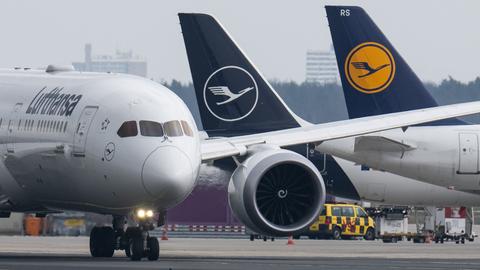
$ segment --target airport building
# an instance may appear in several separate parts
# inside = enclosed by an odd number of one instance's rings
[[[75,69],[79,71],[94,72],[101,72],[124,73],[145,77],[147,76],[147,62],[139,56],[133,54],[132,50],[124,52],[117,50],[114,55],[93,55],[92,50],[92,44],[85,44],[85,57],[84,62],[76,62],[72,63]]]
[[[306,56],[306,77],[305,81],[311,83],[329,84],[334,83],[339,83],[340,81],[338,69],[336,59],[335,53],[331,45],[330,50],[326,51],[312,50],[307,51]]]

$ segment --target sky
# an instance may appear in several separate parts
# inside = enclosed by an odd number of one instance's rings
[[[191,78],[177,14],[181,12],[209,13],[215,15],[265,76],[271,80],[302,82],[305,78],[305,55],[307,50],[327,50],[331,43],[324,5],[359,5],[365,9],[399,52],[423,81],[438,83],[449,76],[464,82],[473,80],[480,75],[480,36],[478,28],[480,24],[480,1],[470,0],[399,0],[395,1],[375,0],[354,1],[286,0],[244,0],[238,1],[220,0],[46,0],[0,0],[0,67],[41,67],[51,64],[67,64],[84,59],[84,43],[92,43],[94,54],[113,54],[116,49],[133,51],[147,60],[149,77],[158,80],[168,81],[175,79],[188,83]]]

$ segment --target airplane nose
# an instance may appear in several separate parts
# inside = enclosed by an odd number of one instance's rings
[[[166,207],[172,206],[181,201],[190,193],[193,188],[195,182],[192,164],[188,156],[178,148],[174,146],[160,146],[150,154],[145,161],[142,171],[142,181],[146,192]]]

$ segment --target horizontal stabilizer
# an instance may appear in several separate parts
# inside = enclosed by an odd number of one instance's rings
[[[381,136],[360,136],[355,138],[355,142],[354,149],[355,152],[368,151],[396,152],[403,152],[412,150],[416,148],[416,147],[410,144],[406,144],[406,143],[391,139]]]

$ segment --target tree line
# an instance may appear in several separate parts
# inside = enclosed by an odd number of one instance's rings
[[[272,81],[271,84],[292,110],[298,115],[309,122],[318,123],[347,119],[348,116],[342,91],[341,86],[334,84],[322,84],[305,82],[301,83],[276,81]],[[427,89],[437,101],[441,105],[480,100],[480,77],[467,83],[460,82],[451,77],[443,80],[440,84],[430,83],[424,83]],[[192,112],[199,127],[201,127],[198,108],[192,83],[183,84],[173,79],[171,82],[163,84],[177,94],[185,102]],[[480,114],[474,116],[466,117],[466,120],[475,123],[480,123]]]

